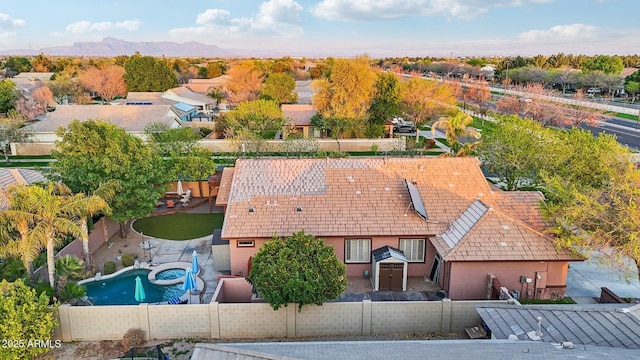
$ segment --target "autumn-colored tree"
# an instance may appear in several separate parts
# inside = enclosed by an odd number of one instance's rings
[[[336,59],[331,72],[329,79],[322,79],[314,81],[313,85],[316,91],[313,96],[312,101],[319,114],[326,118],[335,117],[346,119],[361,119],[365,118],[375,91],[376,74],[370,67],[368,57],[360,57],[355,59]]]
[[[102,68],[91,67],[79,75],[78,79],[81,85],[87,89],[96,93],[101,97],[104,102],[108,103],[117,96],[126,94],[127,88],[124,79],[125,71],[123,67],[113,65],[109,65]]]
[[[237,105],[242,102],[256,100],[263,82],[263,74],[258,70],[256,68],[253,62],[249,61],[243,61],[232,66],[228,71],[230,78],[226,85],[226,89],[229,95],[229,100],[233,105]]]
[[[475,81],[471,82],[468,90],[468,97],[470,101],[479,106],[482,107],[482,104],[491,99],[491,92],[488,83],[483,81]]]
[[[31,64],[35,72],[48,72],[52,70],[52,62],[50,58],[46,56],[42,53],[40,53],[40,54],[31,59]]]
[[[30,92],[32,93],[26,98],[19,99],[16,103],[16,110],[20,112],[27,120],[35,119],[37,116],[45,114],[47,108],[53,103],[53,92],[46,86],[42,86]]]
[[[418,78],[412,78],[401,83],[401,108],[404,114],[412,120],[417,128],[421,125],[430,121],[431,117],[444,114],[452,108],[456,104],[456,100],[449,85],[431,80],[427,80]]]
[[[206,67],[207,71],[207,78],[215,78],[223,75],[226,71],[226,66],[224,62],[222,61],[215,61],[213,62],[209,62]]]

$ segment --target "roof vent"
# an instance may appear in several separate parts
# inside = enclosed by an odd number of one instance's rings
[[[354,193],[357,195],[361,195],[361,192],[362,191],[358,190]]]
[[[255,210],[256,209],[252,206],[250,206],[248,210],[250,213],[254,212]]]
[[[508,225],[504,225],[502,226],[504,230],[509,230],[509,226]]]
[[[299,206],[296,207],[296,211],[299,212],[303,211],[302,210],[302,206],[297,205]]]
[[[420,171],[424,170],[424,165],[419,165],[419,169]]]
[[[411,182],[413,185],[417,185],[417,181],[414,177],[411,181]]]

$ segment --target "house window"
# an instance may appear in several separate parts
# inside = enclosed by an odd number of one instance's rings
[[[345,239],[345,263],[366,263],[370,262],[371,248],[371,239]]]
[[[399,244],[399,249],[402,251],[409,262],[425,262],[425,239],[400,239]]]
[[[255,245],[255,241],[253,240],[238,240],[237,243],[237,247],[254,247]]]

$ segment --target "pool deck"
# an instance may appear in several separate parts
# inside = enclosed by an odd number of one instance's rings
[[[116,261],[117,270],[124,268],[118,258],[125,253],[132,253],[136,255],[139,262],[160,265],[165,263],[178,262],[191,263],[193,250],[197,251],[201,271],[198,276],[203,282],[206,290],[200,294],[200,303],[209,303],[217,286],[216,277],[222,273],[214,270],[211,250],[211,235],[196,239],[180,241],[167,240],[141,235],[129,226],[127,239],[123,239],[118,232],[107,242],[94,252],[93,256],[98,271],[103,273],[103,266],[106,261]],[[206,201],[200,206],[186,210],[187,213],[209,213],[209,205]],[[213,213],[223,212],[221,208],[213,207]]]

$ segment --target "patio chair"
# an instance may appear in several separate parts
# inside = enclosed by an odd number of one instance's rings
[[[186,206],[190,200],[191,191],[189,188],[183,196],[182,194],[182,198],[179,201],[184,205],[182,206]]]

